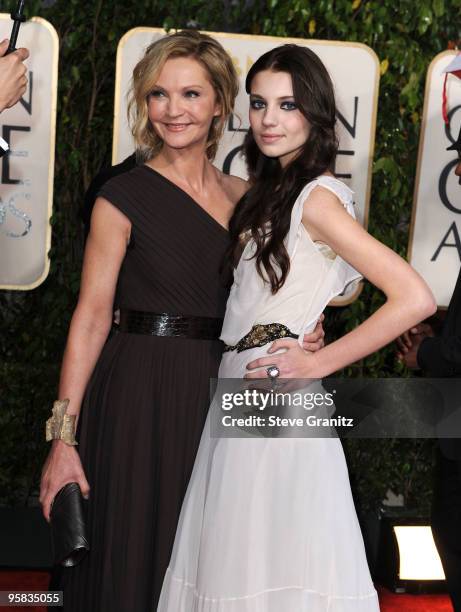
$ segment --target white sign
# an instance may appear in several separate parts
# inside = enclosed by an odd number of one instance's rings
[[[239,154],[245,133],[248,129],[248,96],[245,91],[244,82],[248,70],[257,58],[272,48],[287,43],[293,43],[309,47],[318,55],[325,64],[334,82],[338,112],[338,135],[340,144],[335,173],[354,190],[357,216],[363,225],[367,227],[371,180],[371,170],[374,146],[379,77],[379,61],[373,50],[363,44],[233,34],[207,32],[219,41],[232,57],[240,79],[240,90],[236,102],[235,113],[230,119],[223,136],[214,163],[225,172],[247,178],[244,161]],[[113,164],[118,163],[133,152],[134,145],[127,121],[127,97],[130,87],[133,69],[151,43],[166,34],[161,28],[136,28],[127,32],[118,43],[114,113]],[[356,291],[334,302],[343,305],[355,299],[360,291],[360,286]]]
[[[443,84],[445,76],[443,71],[450,63],[456,55],[456,51],[446,51],[436,56],[429,66],[427,77],[424,107],[420,141],[409,251],[409,261],[424,278],[431,288],[440,307],[447,307],[459,272],[461,257],[461,190],[460,179],[453,173],[458,159],[458,152],[445,150],[457,139],[461,125],[461,79],[449,74],[447,80],[447,92],[449,125],[445,126],[442,116],[442,104]]]
[[[58,62],[59,47],[57,34],[52,25],[43,19],[35,17],[21,26],[17,46],[27,47],[30,51],[30,58],[26,61],[29,82],[27,91],[20,102],[0,115],[0,136],[9,143],[11,151],[0,160],[0,289],[31,289],[38,286],[47,276],[49,269],[48,253],[51,241],[51,230],[49,221],[52,209],[53,191],[55,134]],[[0,40],[10,37],[12,22],[8,14],[0,14]]]

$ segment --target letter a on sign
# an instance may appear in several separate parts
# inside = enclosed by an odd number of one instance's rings
[[[422,124],[420,138],[408,258],[411,264],[424,278],[434,293],[438,305],[444,308],[448,305],[459,270],[460,260],[456,228],[461,226],[461,189],[458,178],[454,172],[457,163],[458,151],[446,150],[456,141],[461,125],[461,80],[456,73],[461,62],[461,56],[454,51],[445,51],[435,57],[428,68]],[[447,110],[446,115],[448,123],[444,123],[443,100],[445,79],[446,83]]]

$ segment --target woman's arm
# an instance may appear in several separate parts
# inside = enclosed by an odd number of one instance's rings
[[[348,213],[335,195],[325,188],[318,187],[309,195],[304,207],[303,222],[313,241],[320,241],[328,245],[338,254],[385,294],[387,299],[384,305],[352,331],[313,354],[307,354],[291,341],[279,340],[272,345],[271,352],[281,348],[288,349],[285,353],[256,360],[248,364],[248,370],[254,370],[274,363],[280,368],[280,377],[310,378],[320,378],[351,364],[383,347],[412,326],[434,313],[436,306],[432,293],[418,273],[393,251],[372,237]],[[264,369],[246,375],[250,378],[259,378],[268,376]]]
[[[85,251],[82,272],[79,300],[71,321],[68,338],[62,364],[59,391],[59,398],[70,398],[70,403],[66,413],[78,415],[80,411],[80,406],[87,384],[112,325],[114,296],[119,272],[129,238],[131,224],[121,212],[103,198],[97,198],[92,216],[90,232]]]
[[[59,399],[70,399],[67,413],[78,417],[84,392],[111,327],[114,296],[119,272],[129,239],[131,225],[128,219],[110,203],[102,198],[97,198],[92,216],[91,228],[85,251],[79,299],[71,323],[62,365],[59,389]],[[49,520],[50,506],[58,490],[69,482],[78,482],[84,495],[88,496],[89,486],[84,475],[79,456],[74,447],[69,446],[60,440],[54,440],[42,472],[41,492],[40,497],[45,518]]]

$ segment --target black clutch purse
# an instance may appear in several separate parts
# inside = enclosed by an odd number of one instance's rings
[[[52,539],[54,564],[66,567],[71,567],[76,565],[80,562],[90,549],[85,526],[83,505],[84,501],[79,485],[74,482],[66,485],[58,492],[53,502],[50,515],[51,533]]]

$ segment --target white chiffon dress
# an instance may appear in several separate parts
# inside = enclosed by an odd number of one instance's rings
[[[208,415],[178,526],[172,556],[163,585],[157,612],[379,612],[378,598],[369,573],[363,541],[352,498],[346,464],[340,440],[335,438],[211,438]],[[320,186],[333,191],[353,217],[353,192],[344,183],[332,177],[322,176],[305,185],[293,207],[289,232],[285,241],[291,265],[285,285],[274,296],[256,271],[253,240],[247,243],[235,273],[226,311],[221,340],[233,346],[256,324],[281,323],[300,336],[312,330],[327,303],[361,275],[326,246],[313,242],[302,224],[303,205],[313,188]],[[270,344],[261,347],[224,353],[219,372],[219,378],[243,378],[247,362],[266,354]]]

